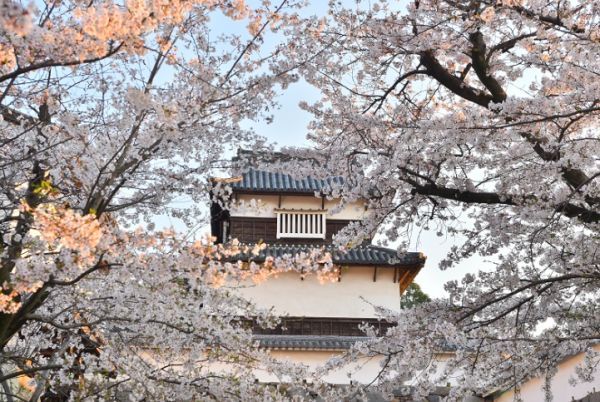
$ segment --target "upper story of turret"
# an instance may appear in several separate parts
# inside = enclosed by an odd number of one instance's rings
[[[373,246],[370,239],[347,250],[341,250],[333,244],[333,239],[340,230],[352,222],[362,220],[366,215],[366,202],[358,201],[339,207],[339,201],[325,196],[344,183],[338,176],[319,180],[312,177],[299,178],[281,172],[248,168],[240,170],[241,174],[233,177],[213,179],[215,189],[211,206],[211,231],[217,242],[222,243],[235,239],[246,244],[263,243],[267,245],[258,256],[252,256],[253,261],[258,262],[268,257],[277,257],[304,252],[313,247],[321,247],[332,255],[332,260],[341,276],[344,271],[346,276],[369,272],[373,282],[379,283],[383,281],[399,287],[400,294],[405,290],[426,262],[423,254],[415,252],[399,254],[396,250]],[[393,293],[393,285],[390,289],[390,300],[398,297],[399,292]],[[215,194],[227,194],[215,199]],[[378,294],[386,293],[374,291]]]
[[[335,200],[328,200],[324,195],[324,190],[341,183],[341,178],[320,180],[309,177],[302,179],[295,179],[289,174],[250,169],[237,177],[225,179],[232,191],[227,211],[217,203],[212,204],[212,232],[219,243],[235,238],[244,243],[264,242],[270,244],[328,244],[332,242],[332,236],[349,223],[363,218],[365,211],[365,202],[356,202],[339,209]]]

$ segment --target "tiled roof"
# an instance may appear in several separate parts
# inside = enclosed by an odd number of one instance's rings
[[[300,335],[254,335],[253,338],[259,342],[260,347],[266,348],[281,349],[304,350],[308,349],[343,350],[348,349],[357,342],[367,340],[367,337],[359,336],[322,336]]]
[[[325,252],[331,252],[333,263],[344,265],[365,265],[388,266],[394,267],[401,266],[408,266],[423,265],[426,258],[422,253],[417,252],[405,253],[400,255],[394,250],[370,245],[366,246],[358,246],[344,252],[339,250],[335,245],[323,245],[283,244],[268,244],[258,255],[242,254],[233,257],[237,260],[250,260],[258,262],[264,261],[266,257],[281,257],[285,255],[295,255],[304,252],[308,252],[311,248],[318,247],[322,247]]]
[[[324,349],[337,350],[348,349],[357,342],[367,341],[373,339],[365,335],[359,336],[329,335],[293,335],[271,334],[254,334],[253,339],[259,342],[259,347],[278,349]],[[438,345],[439,352],[450,353],[456,352],[457,348],[456,346],[449,345],[445,343]],[[600,397],[599,392],[595,397]],[[600,400],[596,401],[594,398],[593,402],[599,402]],[[471,350],[469,347],[467,350]]]
[[[294,179],[291,175],[287,174],[270,172],[260,170],[250,169],[243,173],[240,180],[232,183],[232,188],[239,191],[262,192],[275,192],[308,193],[313,194],[320,191],[325,188],[343,184],[343,179],[340,177],[334,177],[323,180],[309,177],[302,179]]]

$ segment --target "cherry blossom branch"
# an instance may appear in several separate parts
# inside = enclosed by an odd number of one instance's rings
[[[471,54],[472,66],[480,81],[489,91],[491,93],[493,102],[498,103],[505,101],[507,97],[506,93],[497,80],[490,74],[487,56],[486,44],[480,31],[469,34],[469,40],[472,45]]]
[[[47,283],[48,286],[71,286],[77,283],[88,276],[92,273],[101,269],[109,269],[116,266],[122,266],[122,264],[114,263],[108,263],[102,259],[104,257],[100,256],[99,260],[94,266],[83,272],[72,280],[64,281],[57,280],[51,276]]]
[[[420,52],[420,61],[422,65],[426,67],[428,74],[449,90],[467,100],[484,107],[488,109],[490,102],[494,101],[494,97],[476,89],[466,84],[464,81],[450,73],[443,67],[435,57],[431,50],[428,50]]]
[[[32,64],[26,67],[20,67],[10,73],[0,76],[0,82],[2,82],[39,69],[57,67],[66,67],[93,63],[101,61],[114,55],[122,48],[123,44],[122,42],[115,47],[111,44],[108,51],[103,55],[97,57],[81,60],[59,61],[49,59],[42,62]]]
[[[26,320],[30,321],[34,321],[44,323],[56,328],[69,331],[74,329],[85,328],[91,328],[99,324],[106,322],[130,322],[133,320],[127,318],[110,316],[97,319],[89,322],[85,322],[73,324],[68,325],[59,323],[54,320],[48,318],[37,314],[29,314],[25,316]]]
[[[225,75],[224,82],[227,82],[231,76],[234,70],[244,56],[250,49],[254,44],[258,38],[262,35],[264,31],[271,21],[268,17],[263,24],[253,37],[249,40],[244,48],[239,54]],[[276,9],[272,15],[275,15],[280,12],[288,1],[289,0],[283,0]]]
[[[535,280],[508,293],[488,301],[471,310],[465,314],[459,317],[458,321],[461,321],[482,311],[488,307],[499,302],[507,299],[533,287],[543,284],[548,284],[542,288],[542,291],[547,290],[553,283],[575,279],[587,279],[600,280],[600,275],[569,274],[557,277]],[[509,310],[513,310],[519,306],[514,306]],[[524,301],[531,301],[532,296]]]
[[[488,204],[511,205],[521,205],[515,199],[528,200],[535,200],[535,195],[516,196],[508,194],[504,195],[492,192],[478,192],[463,190],[431,184],[421,185],[412,180],[407,181],[413,186],[412,193],[421,195],[434,196],[450,200],[458,201],[466,203]],[[577,218],[583,222],[590,223],[600,222],[600,212],[570,203],[561,203],[554,206],[555,211],[559,212],[563,215],[572,218]]]
[[[575,34],[585,33],[585,30],[575,25],[568,26],[561,20],[560,16],[551,16],[542,14],[538,14],[522,6],[518,5],[514,5],[510,7],[508,7],[529,18],[538,20],[549,24],[558,27],[565,28]]]
[[[43,366],[29,368],[7,374],[0,377],[0,382],[25,375],[33,374],[42,371],[54,370],[61,369],[64,365],[56,364],[47,365]]]
[[[458,78],[450,73],[438,62],[430,51],[421,52],[421,63],[427,67],[429,74],[444,86],[459,96],[487,108],[490,102],[500,103],[506,100],[506,94],[498,82],[488,72],[488,64],[486,58],[486,46],[481,33],[478,31],[471,34],[469,38],[473,46],[471,56],[473,68],[482,84],[490,91],[491,95],[484,94],[477,90],[468,86]],[[578,187],[582,183],[587,181],[587,175],[580,169],[565,166],[563,170],[563,176],[568,183],[574,187]],[[554,161],[561,157],[558,152],[549,153],[542,148],[540,142],[535,140],[529,132],[521,132],[522,136],[534,145],[534,149],[539,156],[546,161]],[[577,115],[586,114],[598,110],[594,103],[593,107],[562,114],[560,117],[571,117]],[[564,204],[561,209],[568,214],[580,214],[585,212]],[[539,119],[528,120],[527,124],[538,122],[547,121],[558,118],[559,116],[547,116]],[[510,127],[516,125],[522,125],[527,123],[519,121],[501,125],[495,128]]]
[[[429,71],[417,68],[404,74],[399,77],[396,80],[392,85],[387,88],[383,94],[379,96],[370,103],[367,107],[363,113],[365,113],[371,109],[375,104],[379,103],[378,107],[374,110],[376,112],[382,107],[385,100],[389,95],[390,93],[394,91],[399,84],[408,78],[414,75],[425,74]]]

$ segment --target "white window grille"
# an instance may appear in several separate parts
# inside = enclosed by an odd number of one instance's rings
[[[284,238],[315,238],[326,239],[326,210],[276,210],[277,222],[277,239]]]

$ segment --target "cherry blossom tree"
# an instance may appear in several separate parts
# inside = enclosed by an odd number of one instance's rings
[[[599,101],[600,22],[598,1],[483,0],[413,0],[406,2],[384,1],[354,2],[351,7],[332,1],[329,17],[306,19],[303,39],[288,50],[291,58],[312,54],[311,62],[302,67],[304,77],[324,93],[320,102],[302,105],[314,115],[310,136],[317,149],[312,151],[288,150],[299,158],[297,174],[341,175],[346,182],[329,195],[350,202],[361,197],[369,200],[368,219],[345,230],[336,240],[343,245],[358,244],[382,226],[389,241],[400,241],[400,250],[406,249],[412,232],[423,229],[462,240],[440,265],[445,270],[475,254],[491,260],[494,267],[445,284],[449,297],[419,306],[409,313],[384,313],[399,324],[376,343],[360,346],[361,352],[385,355],[380,380],[381,389],[390,391],[406,378],[422,396],[438,384],[454,383],[451,398],[468,393],[481,394],[518,385],[534,374],[552,378],[557,363],[570,354],[588,352],[587,363],[573,381],[589,381],[597,372],[599,360],[590,347],[600,341],[600,172]],[[431,357],[446,347],[457,352],[443,367]]]
[[[213,245],[210,240],[153,228],[157,215],[178,219],[190,227],[202,221],[201,201],[207,200],[209,175],[231,147],[260,145],[263,140],[240,128],[241,121],[267,115],[278,86],[284,87],[295,79],[290,62],[279,56],[279,47],[266,51],[260,47],[266,33],[296,22],[296,1],[264,2],[252,9],[241,0],[154,1],[39,1],[27,6],[13,0],[1,0],[0,5],[0,259],[0,400],[62,400],[146,398],[151,400],[226,399],[276,399],[282,395],[273,389],[256,385],[251,371],[256,367],[284,374],[292,381],[304,374],[277,362],[255,348],[239,317],[253,317],[268,324],[272,318],[235,296],[225,284],[248,278],[261,280],[278,270],[296,268],[321,269],[329,263],[314,255],[268,261],[263,265],[227,262],[233,255],[249,251],[235,244],[225,247]],[[242,24],[243,35],[215,35],[210,29],[211,18],[225,18]],[[227,191],[219,185],[212,192]]]
[[[330,17],[298,20],[291,0],[252,9],[239,0],[95,2],[45,1],[26,6],[10,0],[0,0],[0,244],[0,384],[3,397],[56,400],[136,397],[161,400],[206,399],[275,399],[287,397],[275,388],[255,384],[251,370],[259,366],[293,383],[308,376],[301,369],[276,361],[253,347],[250,334],[241,328],[239,316],[253,316],[268,324],[272,318],[233,295],[225,285],[229,278],[262,278],[279,269],[315,270],[331,265],[314,255],[266,262],[266,267],[226,261],[243,249],[235,244],[227,248],[152,227],[157,213],[194,225],[201,213],[196,204],[207,196],[207,176],[231,144],[259,148],[260,139],[240,129],[239,122],[268,114],[278,85],[284,87],[296,78],[290,72],[298,66],[305,79],[323,91],[323,101],[303,107],[315,114],[311,137],[318,149],[289,152],[302,157],[295,172],[346,178],[330,195],[348,203],[360,198],[369,199],[369,218],[348,227],[336,240],[342,245],[360,244],[383,224],[387,239],[408,241],[410,233],[421,228],[464,239],[441,265],[444,270],[475,254],[492,258],[496,267],[447,284],[449,298],[422,304],[410,311],[380,313],[398,324],[383,337],[360,345],[322,370],[333,369],[358,356],[376,354],[384,357],[378,389],[392,394],[405,379],[422,396],[440,383],[453,382],[452,397],[518,385],[529,376],[542,373],[550,380],[557,362],[574,352],[589,351],[599,337],[599,161],[597,65],[599,58],[597,2],[518,0],[494,1],[414,0],[404,4],[380,0],[345,8],[332,1]],[[248,36],[225,35],[215,39],[209,29],[210,17],[224,15],[247,26]],[[260,46],[268,30],[286,30],[291,36],[290,45],[265,53]],[[592,379],[600,362],[591,351],[575,382]],[[338,400],[349,392],[363,396],[361,387],[348,387],[323,395]],[[442,367],[432,356],[446,347],[456,352]],[[226,184],[212,190],[227,192]]]

